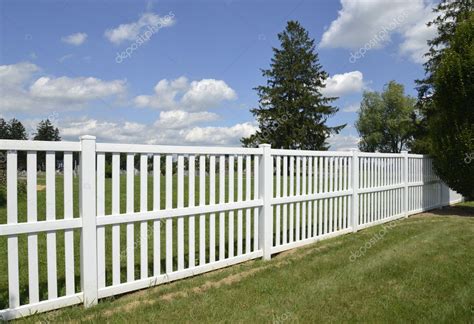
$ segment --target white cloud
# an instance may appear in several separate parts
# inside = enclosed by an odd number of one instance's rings
[[[118,122],[101,121],[94,119],[83,118],[78,120],[67,121],[59,126],[61,136],[65,139],[72,140],[77,140],[77,138],[83,135],[93,135],[97,136],[99,140],[128,143],[133,142],[137,143],[145,140],[145,134],[148,134],[147,129],[147,125],[138,123],[129,122],[117,123]]]
[[[97,136],[98,141],[147,144],[176,145],[208,145],[212,146],[233,145],[240,145],[240,138],[255,133],[256,127],[251,123],[244,123],[226,127],[194,127],[190,129],[185,128],[194,123],[186,124],[179,128],[169,127],[159,122],[161,118],[151,125],[142,123],[101,121],[84,117],[80,119],[63,121],[59,125],[60,132],[63,139],[76,141],[78,137],[87,134]],[[194,124],[200,121],[195,119]]]
[[[362,91],[365,87],[362,72],[358,71],[354,71],[341,74],[336,74],[326,80],[326,87],[321,89],[321,91],[325,96],[334,97],[339,97],[351,93],[357,93]]]
[[[336,134],[338,135],[331,136],[328,140],[328,142],[330,146],[330,150],[335,151],[348,151],[352,149],[357,149],[360,138],[356,136],[352,135],[346,135]]]
[[[61,38],[62,41],[71,45],[78,46],[82,44],[86,41],[87,37],[87,34],[85,33],[75,33]]]
[[[51,98],[69,101],[81,102],[120,94],[125,91],[125,81],[121,80],[107,81],[103,81],[99,79],[91,77],[81,77],[77,78],[61,77],[57,78],[41,77],[31,85],[30,90],[31,95],[40,98]]]
[[[138,107],[146,107],[167,110],[176,110],[197,111],[206,110],[218,106],[221,102],[226,101],[235,100],[237,96],[234,90],[227,85],[224,81],[212,79],[203,79],[199,81],[193,81],[189,83],[186,77],[181,77],[172,81],[165,79],[159,81],[154,88],[155,93],[152,95],[142,95],[138,96],[133,100]]]
[[[347,106],[342,109],[343,112],[351,113],[354,112],[358,112],[360,108],[360,104],[351,104]]]
[[[34,64],[25,62],[16,64],[0,66],[0,111],[4,112],[9,111],[38,112],[42,113],[48,110],[54,110],[59,109],[63,110],[80,108],[92,100],[103,99],[110,97],[118,97],[124,95],[126,91],[126,84],[124,80],[118,80],[106,81],[91,77],[79,77],[75,78],[63,77],[51,77],[43,76],[35,79],[34,74],[41,70]]]
[[[177,129],[185,127],[199,123],[213,121],[218,119],[219,117],[217,114],[209,112],[200,112],[190,113],[185,111],[177,110],[171,111],[164,111],[160,112],[160,117],[154,124],[155,127],[162,128]]]
[[[104,34],[107,39],[111,42],[117,45],[125,41],[135,41],[137,37],[143,31],[148,28],[154,29],[172,26],[175,23],[174,14],[171,13],[163,17],[153,13],[145,13],[141,15],[138,21],[126,24],[122,24],[117,27],[106,30]]]
[[[400,53],[409,56],[414,62],[421,62],[420,56],[426,49],[426,41],[435,35],[435,30],[424,25],[434,17],[432,11],[434,3],[423,0],[405,0],[397,1],[375,0],[341,0],[342,9],[338,12],[338,17],[333,21],[322,36],[321,47],[354,49],[367,48],[382,48],[390,41],[392,34],[397,33],[402,36],[402,42],[400,46]]]
[[[238,144],[241,138],[250,136],[256,132],[257,128],[253,123],[248,122],[246,123],[237,124],[231,127],[195,127],[188,131],[183,131],[184,139],[187,143],[200,144],[210,143],[214,143],[214,145],[221,145]]]
[[[426,24],[431,21],[436,17],[436,14],[431,12],[431,10],[427,8],[425,17],[409,28],[406,29],[403,33],[404,41],[400,44],[399,48],[401,54],[410,57],[411,60],[416,63],[423,63],[426,61],[426,57],[423,55],[428,52],[429,48],[427,41],[434,38],[437,34],[437,30],[435,25],[428,27]]]
[[[0,65],[0,90],[5,87],[15,87],[22,84],[26,81],[36,72],[40,70],[38,66],[32,63],[26,62],[22,62],[17,64],[7,65]]]

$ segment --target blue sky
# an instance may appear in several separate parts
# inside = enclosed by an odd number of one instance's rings
[[[331,77],[325,93],[341,97],[335,104],[341,109],[328,123],[333,124],[347,123],[348,127],[339,135],[329,140],[333,149],[344,149],[357,145],[357,133],[353,126],[363,90],[380,90],[390,79],[405,84],[407,94],[415,95],[414,80],[423,76],[422,54],[426,49],[426,40],[434,36],[434,30],[426,27],[424,23],[433,17],[431,10],[433,4],[424,0],[402,1],[377,0],[305,1],[210,1],[69,1],[2,1],[0,9],[0,116],[7,118],[15,117],[23,121],[31,133],[39,120],[49,118],[59,126],[64,139],[76,140],[78,136],[85,134],[97,135],[98,140],[159,144],[239,145],[239,138],[255,131],[256,124],[248,109],[256,106],[258,98],[252,88],[264,83],[260,70],[269,66],[273,48],[278,46],[277,34],[283,30],[288,20],[298,20],[316,41],[321,64]],[[128,49],[131,54],[118,59],[118,54]],[[363,54],[356,58],[350,54]]]

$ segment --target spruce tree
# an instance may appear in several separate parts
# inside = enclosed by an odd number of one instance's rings
[[[330,104],[338,98],[332,97],[325,97],[320,90],[325,87],[325,81],[329,75],[322,68],[315,50],[314,39],[310,38],[307,31],[296,21],[289,21],[284,31],[277,36],[281,44],[280,48],[273,48],[274,56],[271,60],[270,69],[262,69],[262,74],[267,80],[266,84],[255,88],[259,97],[259,107],[251,109],[251,113],[255,116],[259,125],[259,130],[249,137],[240,139],[243,145],[252,147],[262,143],[269,143],[275,148],[293,149],[328,150],[327,138],[333,134],[337,134],[345,125],[330,127],[326,125],[327,119],[339,110]]]
[[[61,141],[61,137],[59,136],[59,132],[58,128],[53,125],[49,119],[45,119],[47,120],[43,120],[38,124],[37,128],[37,132],[35,133],[34,140],[43,141]]]
[[[34,135],[34,140],[43,141],[61,141],[61,138],[59,134],[59,129],[53,125],[49,118],[40,122],[37,127],[37,131]],[[38,152],[37,157],[39,168],[44,171],[46,167],[45,158],[45,152]],[[62,165],[63,155],[62,153],[58,152],[56,155],[57,164]]]

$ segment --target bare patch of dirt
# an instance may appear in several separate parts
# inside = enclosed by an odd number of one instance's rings
[[[201,294],[213,288],[218,288],[227,285],[232,285],[254,274],[270,267],[271,266],[262,266],[234,274],[217,281],[207,281],[203,284],[199,286],[184,290],[165,294],[158,299],[150,300],[143,299],[131,301],[125,305],[116,308],[112,310],[108,310],[103,313],[107,318],[117,313],[130,312],[142,305],[152,305],[162,300],[167,301],[171,301],[178,298],[186,297],[192,294]],[[141,294],[149,291],[144,290]],[[134,296],[136,299],[137,295],[135,292]]]
[[[46,185],[37,185],[37,191],[44,191],[46,189]]]

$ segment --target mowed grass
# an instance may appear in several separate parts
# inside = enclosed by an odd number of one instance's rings
[[[471,202],[460,206],[446,208],[400,220],[384,230],[382,225],[279,254],[270,261],[257,260],[195,277],[121,296],[100,301],[96,307],[85,309],[80,305],[27,318],[21,321],[32,322],[56,322],[69,321],[92,322],[238,322],[424,322],[474,322],[474,209]],[[350,257],[357,251],[361,252],[359,258]]]

